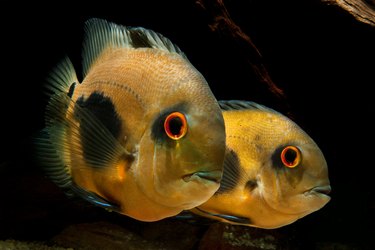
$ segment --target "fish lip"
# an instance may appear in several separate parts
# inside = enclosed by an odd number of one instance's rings
[[[318,186],[314,187],[311,189],[305,192],[307,194],[316,194],[320,195],[329,196],[329,195],[331,191],[331,187],[330,185],[326,185],[324,186]]]
[[[204,179],[212,182],[219,183],[220,183],[222,176],[222,170],[213,170],[211,171],[200,171],[185,175],[181,178],[186,182],[191,182],[189,181]]]

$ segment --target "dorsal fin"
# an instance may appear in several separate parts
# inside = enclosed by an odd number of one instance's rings
[[[225,111],[236,110],[258,110],[280,114],[279,112],[260,104],[253,102],[249,101],[235,100],[222,100],[218,101],[220,108]]]
[[[101,53],[107,48],[117,48],[121,47],[128,48],[136,48],[147,47],[166,51],[172,53],[176,53],[187,59],[183,52],[167,38],[160,34],[153,31],[138,27],[135,28],[122,26],[102,19],[92,18],[85,23],[85,38],[83,48],[83,70],[84,76],[87,74],[90,68]]]

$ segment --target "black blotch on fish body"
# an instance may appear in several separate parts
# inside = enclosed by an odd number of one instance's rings
[[[180,103],[176,105],[168,108],[162,111],[157,117],[154,121],[151,128],[151,138],[154,142],[160,144],[167,143],[176,144],[174,143],[176,142],[169,138],[165,131],[164,126],[164,122],[168,115],[174,112],[180,112],[186,115],[187,111],[188,111],[187,104],[185,103]]]
[[[238,184],[239,180],[241,176],[241,167],[238,156],[236,152],[232,150],[228,150],[225,156],[224,163],[224,169],[220,187],[218,191],[214,194],[216,195],[229,192],[233,190]]]
[[[135,48],[152,48],[152,46],[149,41],[149,40],[144,32],[138,29],[130,29],[129,32],[131,39],[132,46]]]
[[[67,94],[68,97],[72,98],[76,85],[76,82],[73,82],[69,88],[69,90]]]
[[[104,93],[94,92],[86,100],[83,95],[78,99],[76,103],[80,108],[90,112],[114,137],[114,138],[118,138],[121,130],[122,123],[113,103],[109,97],[104,96]],[[106,154],[104,153],[101,146],[92,147],[92,145],[102,145],[103,138],[100,138],[100,136],[93,136],[89,129],[93,127],[87,119],[81,119],[80,122],[80,133],[82,142],[83,156],[87,163],[94,162],[98,159],[103,159],[107,158],[102,154]],[[78,118],[78,111],[75,111],[75,114]],[[105,163],[100,165],[100,167],[104,167]]]
[[[86,99],[82,96],[76,102],[80,107],[90,111],[108,130],[116,139],[120,135],[121,128],[122,123],[120,117],[116,111],[115,107],[112,101],[109,97],[104,96],[104,93],[94,92]],[[85,124],[81,124],[81,126],[85,126]]]

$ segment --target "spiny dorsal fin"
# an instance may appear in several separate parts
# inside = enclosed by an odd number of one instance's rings
[[[96,18],[92,18],[87,21],[85,25],[85,37],[83,49],[83,70],[84,76],[87,74],[90,68],[101,53],[107,48],[117,48],[121,47],[130,48],[134,48],[147,47],[167,51],[171,53],[177,53],[186,59],[185,54],[167,38],[160,34],[140,27],[132,28],[134,27],[127,27]]]
[[[249,101],[235,100],[221,100],[219,101],[218,101],[220,108],[225,111],[236,110],[258,110],[280,114],[280,113],[272,109],[260,104],[253,102]]]

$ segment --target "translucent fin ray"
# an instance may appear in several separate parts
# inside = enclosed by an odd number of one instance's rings
[[[280,113],[276,111],[263,105],[253,102],[249,101],[235,100],[220,100],[218,102],[221,109],[226,111],[237,110],[259,110],[268,112],[277,113],[279,114]]]
[[[47,109],[47,115],[50,125],[47,129],[56,148],[60,149],[62,155],[67,155],[67,153],[79,157],[92,167],[96,168],[100,168],[112,166],[123,156],[130,156],[131,154],[124,149],[108,130],[90,111],[81,107],[66,95],[60,94],[52,97]],[[84,151],[82,144],[84,140]],[[84,122],[85,126],[81,126]]]
[[[85,37],[83,47],[83,73],[85,77],[89,70],[96,60],[105,49],[110,48],[132,48],[147,47],[166,51],[172,53],[176,53],[187,59],[184,53],[180,50],[178,46],[174,44],[167,38],[162,35],[151,30],[137,27],[138,28],[127,27],[96,18],[91,18],[85,24]]]
[[[53,94],[62,93],[60,92],[66,93],[70,92],[69,91],[70,86],[71,87],[73,83],[79,83],[76,74],[74,67],[68,57],[66,57],[52,70],[47,79],[47,83],[46,88]]]
[[[228,147],[225,154],[224,165],[224,169],[222,179],[220,183],[220,187],[219,190],[214,195],[218,194],[225,193],[232,190],[237,186],[239,185],[239,182],[244,173],[243,174],[244,170],[241,167],[239,161],[239,160],[235,152],[229,148]]]

